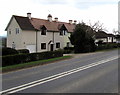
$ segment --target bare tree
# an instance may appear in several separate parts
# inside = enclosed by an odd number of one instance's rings
[[[103,23],[99,23],[101,22],[99,21],[96,22],[92,25],[89,19],[89,24],[92,29],[97,32],[100,31],[107,31],[105,27],[104,28]]]
[[[113,29],[113,34],[118,35],[120,35],[120,31]]]

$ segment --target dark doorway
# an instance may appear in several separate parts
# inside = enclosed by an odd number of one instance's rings
[[[53,46],[55,45],[51,44],[50,47],[50,51],[53,51]]]

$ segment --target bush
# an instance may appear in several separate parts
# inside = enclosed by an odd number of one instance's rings
[[[2,48],[2,56],[11,55],[18,54],[18,51],[12,48],[7,48],[9,47],[5,48],[6,47]],[[1,49],[0,51],[1,53]]]
[[[105,44],[97,46],[97,50],[103,50],[107,49],[118,48],[118,44],[116,43],[108,43],[106,44]]]
[[[64,47],[64,51],[63,49],[64,54],[68,54],[74,52],[74,47]]]
[[[52,58],[59,57],[63,56],[63,52],[61,51],[48,51],[46,52],[37,53],[23,54],[9,55],[5,56],[1,56],[2,58],[2,65],[3,67],[11,65],[19,64],[28,62],[41,60],[46,59]]]
[[[27,49],[20,49],[16,51],[18,51],[18,53],[29,53],[29,50]]]

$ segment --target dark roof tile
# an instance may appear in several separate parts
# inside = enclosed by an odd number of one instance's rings
[[[28,17],[15,16],[14,16],[16,20],[21,28],[21,29],[26,30],[35,30]]]
[[[107,33],[104,32],[104,31],[100,31],[95,33],[95,37],[96,39],[101,38],[107,38],[108,37]]]

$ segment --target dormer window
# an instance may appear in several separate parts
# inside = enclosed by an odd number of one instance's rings
[[[46,35],[46,31],[48,31],[46,29],[42,29],[41,31],[41,35]]]
[[[64,30],[64,35],[67,35],[67,30]]]
[[[61,36],[66,35],[67,35],[67,30],[60,30],[60,34]]]
[[[63,30],[60,30],[60,35],[63,36]]]
[[[41,35],[46,35],[47,30],[45,26],[43,24],[40,29],[41,29]]]
[[[61,36],[66,35],[67,35],[67,29],[64,24],[60,25],[59,26],[60,34]]]

